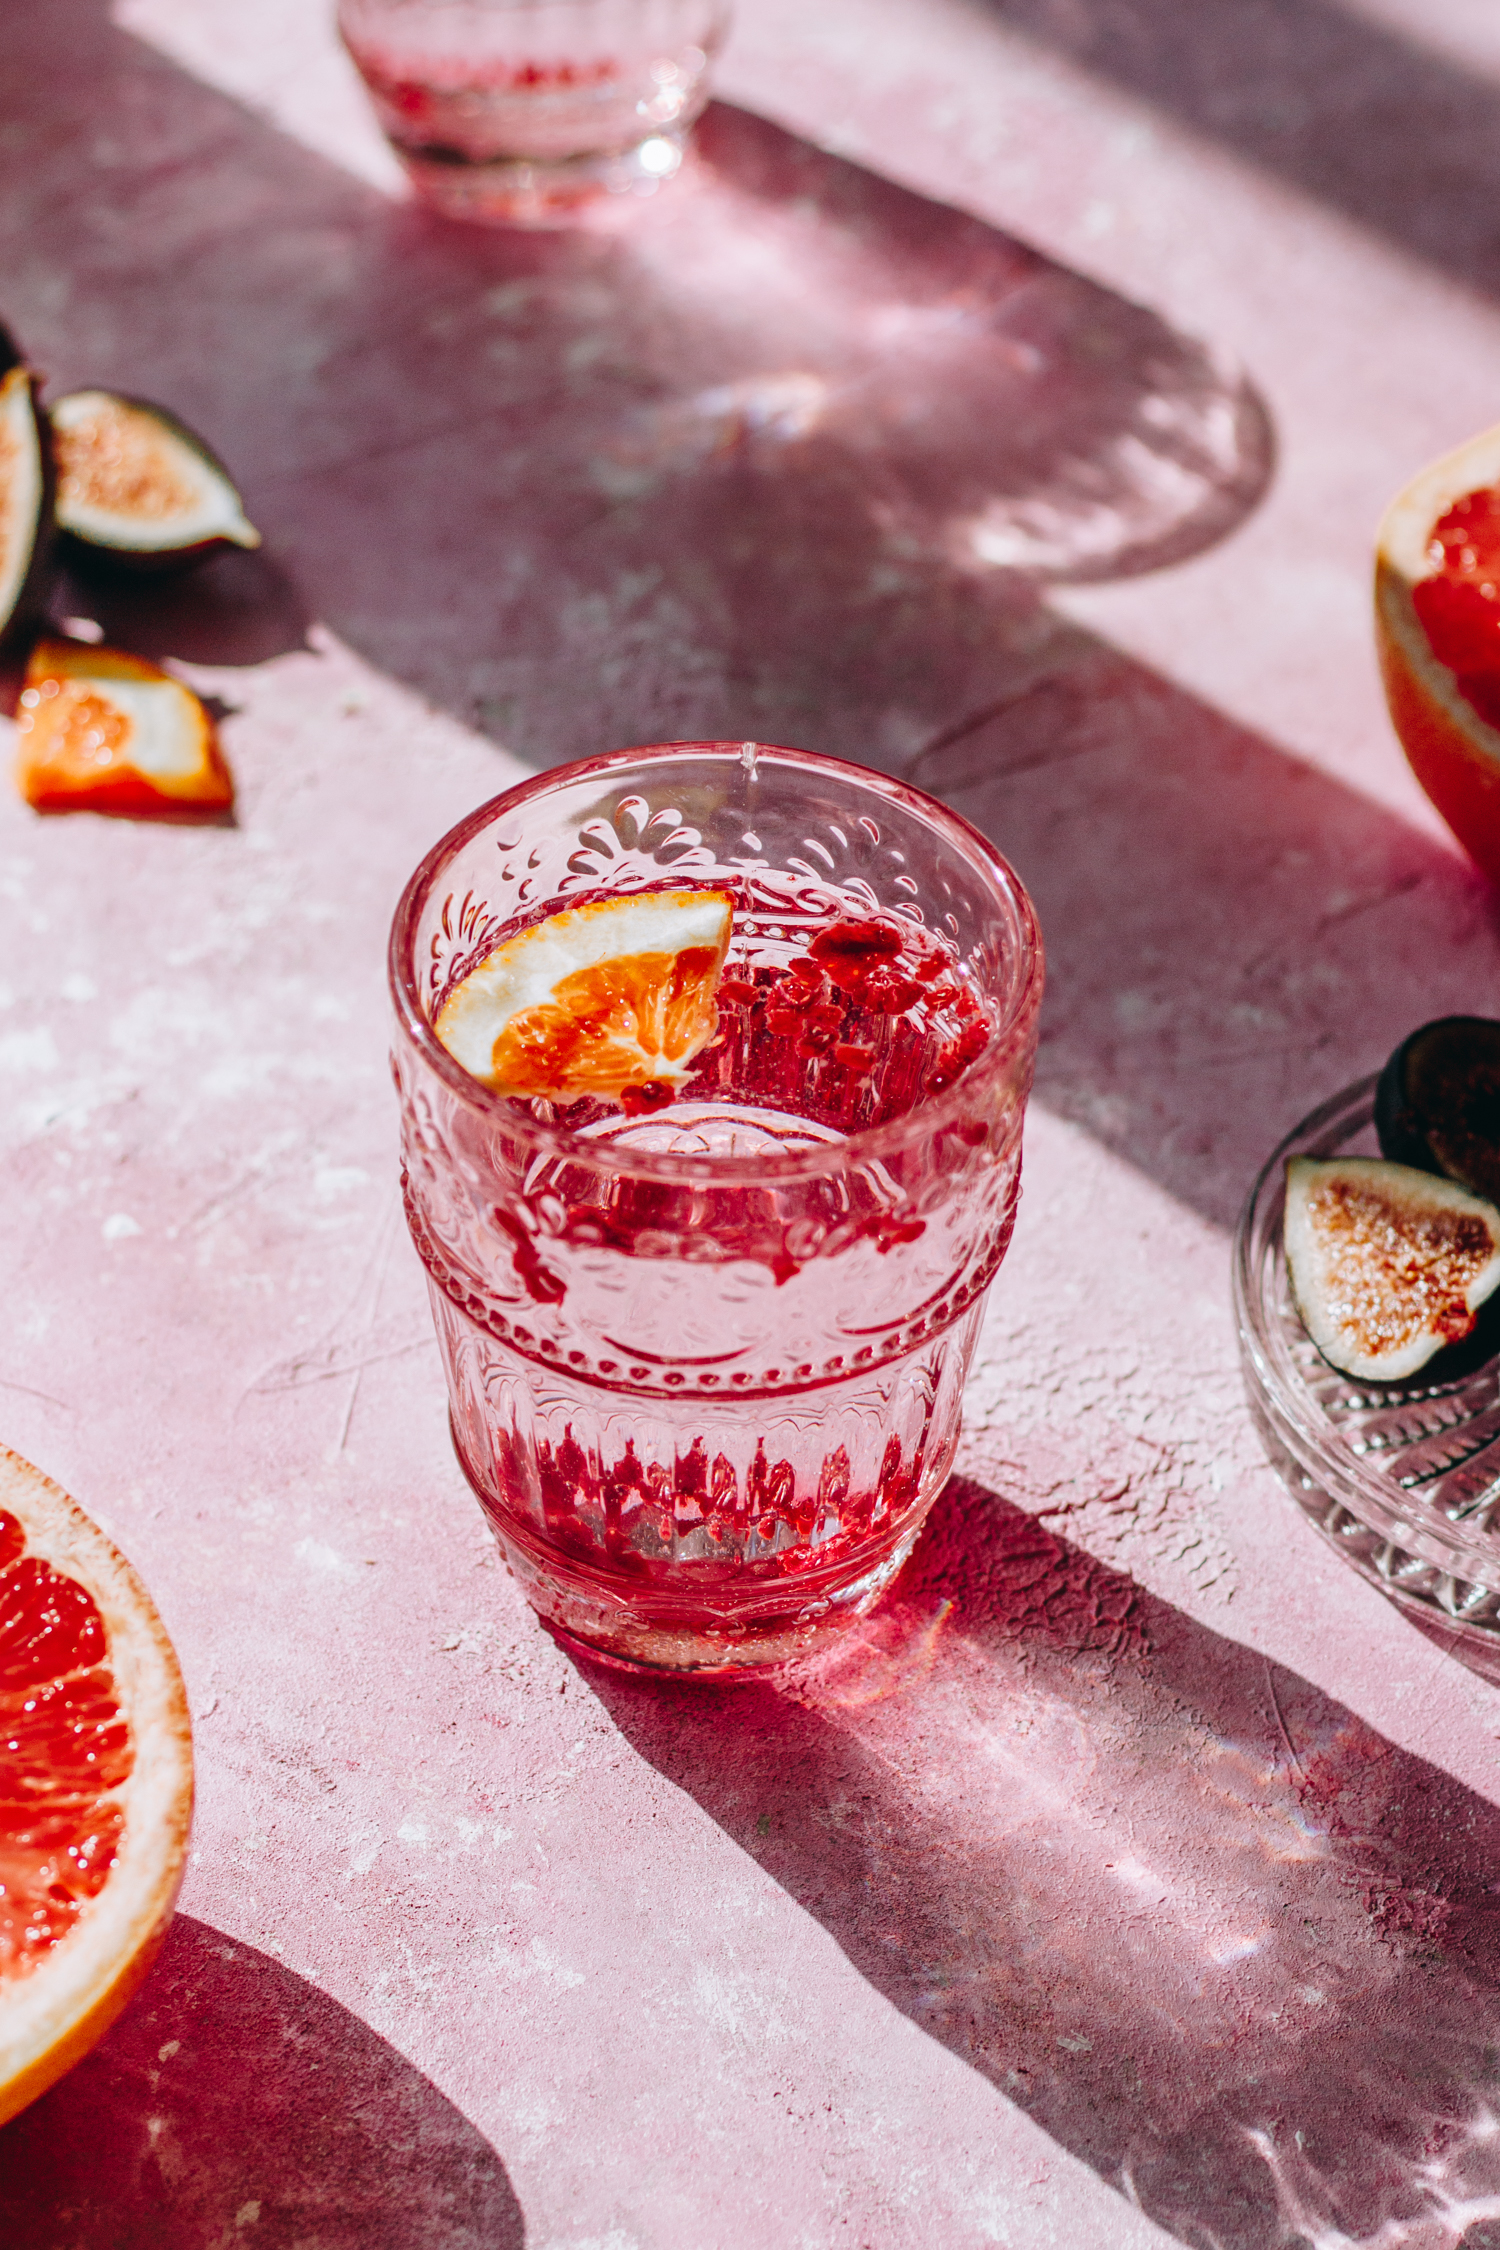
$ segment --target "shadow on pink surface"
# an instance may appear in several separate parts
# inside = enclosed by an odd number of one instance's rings
[[[1253,389],[1159,319],[992,229],[721,105],[708,116],[700,174],[623,236],[539,237],[461,228],[385,201],[109,25],[99,0],[62,0],[21,18],[0,210],[6,313],[60,386],[97,379],[168,400],[224,451],[241,478],[270,555],[218,563],[166,599],[66,591],[128,646],[233,663],[299,644],[314,614],[390,672],[540,765],[616,742],[756,733],[905,772],[977,820],[1015,861],[1038,901],[1051,957],[1039,1096],[1216,1222],[1228,1224],[1265,1152],[1302,1111],[1377,1064],[1415,1022],[1473,1005],[1496,971],[1492,909],[1455,855],[1056,614],[1047,585],[1164,564],[1229,534],[1270,474],[1272,433]]]
[[[1277,1139],[1322,1100],[1375,1069],[1414,1026],[1445,1013],[1488,1009],[1495,995],[1500,914],[1494,895],[1466,860],[1140,663],[1059,621],[1037,639],[1030,682],[929,745],[904,771],[992,836],[1026,879],[1046,937],[1049,971],[1036,1082],[1036,1097],[1222,1228],[1232,1227],[1249,1186]]]
[[[897,1596],[844,1650],[774,1686],[715,1692],[646,1684],[590,1668],[590,1681],[627,1737],[825,1927],[876,1988],[1192,2250],[1493,2250],[1500,2223],[1500,1811],[1381,1737],[1306,1681],[1160,1603],[991,1491],[959,1479],[944,1496]]]
[[[423,2074],[337,2002],[263,1953],[187,1916],[178,1916],[148,1982],[100,2047],[41,2100],[0,2132],[0,2240],[7,2250],[194,2250],[242,2239],[272,2250],[523,2250],[524,2220],[503,2166],[493,2149]]]
[[[1391,9],[1339,4],[1339,0],[1202,0],[1186,9],[1176,0],[984,0],[987,10],[1013,29],[1171,116],[1470,286],[1500,295],[1500,234],[1494,222],[1500,190],[1500,99],[1482,64],[1472,73],[1422,38],[1424,10],[1408,5],[1409,37]],[[1461,12],[1452,29],[1463,39]]]
[[[187,583],[173,607],[81,589],[68,599],[146,652],[241,661],[299,641],[310,611],[394,674],[541,764],[625,740],[755,733],[896,761],[1012,685],[1038,627],[1037,582],[1122,575],[1183,558],[1231,531],[1264,490],[1273,450],[1265,409],[1245,380],[1160,319],[995,230],[720,104],[706,118],[695,173],[618,235],[536,236],[454,226],[377,196],[110,26],[100,0],[61,0],[20,23],[4,158],[5,312],[58,387],[96,380],[167,400],[226,452],[275,558],[234,559]]]
[[[61,571],[52,604],[54,615],[93,619],[109,642],[143,655],[238,667],[252,665],[305,645],[312,620],[286,568],[267,553],[236,551],[176,577],[136,581],[107,572]]]
[[[8,2250],[201,2250],[203,2244],[246,2240],[276,2250],[317,2242],[317,2250],[522,2250],[527,2231],[504,2168],[491,2146],[424,2075],[342,2006],[266,1954],[179,1914],[153,1972],[101,2047],[0,2133],[0,2240]]]

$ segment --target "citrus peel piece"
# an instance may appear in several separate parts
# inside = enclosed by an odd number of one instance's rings
[[[26,801],[41,811],[88,809],[148,817],[170,812],[223,810],[233,803],[233,784],[219,751],[213,722],[199,698],[182,683],[146,660],[99,645],[42,639],[28,661],[18,717],[17,785]]]
[[[1377,1159],[1295,1157],[1287,1165],[1284,1242],[1292,1290],[1304,1324],[1325,1360],[1346,1374],[1368,1381],[1394,1382],[1416,1373],[1444,1347],[1471,1333],[1478,1310],[1500,1286],[1500,1210],[1451,1182],[1408,1166]]]
[[[1377,539],[1375,606],[1377,651],[1391,720],[1417,780],[1465,849],[1491,879],[1500,883],[1500,736],[1461,691],[1457,674],[1438,658],[1419,613],[1417,591],[1444,568],[1435,528],[1457,503],[1472,494],[1500,487],[1500,429],[1498,425],[1425,467],[1387,508]]]
[[[560,911],[507,938],[461,980],[440,1008],[433,1027],[439,1040],[470,1075],[502,1095],[567,1103],[584,1098],[616,1102],[646,1087],[670,1092],[681,1086],[718,1025],[715,997],[734,917],[731,893],[715,890],[678,890],[611,897]]]
[[[145,1975],[170,1919],[185,1862],[193,1791],[190,1721],[177,1660],[144,1586],[111,1543],[60,1488],[19,1457],[0,1448],[0,1737],[5,1752],[0,1804],[0,2124],[49,2087],[101,2037]]]

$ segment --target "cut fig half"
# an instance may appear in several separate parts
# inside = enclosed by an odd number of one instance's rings
[[[57,462],[56,518],[74,561],[137,573],[164,572],[183,568],[225,547],[257,548],[261,537],[246,518],[241,497],[220,461],[199,437],[159,405],[94,388],[66,394],[51,405],[50,417]]]
[[[1284,1243],[1292,1290],[1307,1331],[1325,1360],[1346,1375],[1377,1383],[1397,1382],[1418,1372],[1445,1347],[1471,1333],[1479,1309],[1500,1285],[1500,1210],[1456,1185],[1417,1169],[1379,1159],[1293,1157],[1287,1163]]]
[[[1500,1206],[1500,1021],[1473,1017],[1448,1017],[1422,1026],[1398,1046],[1383,1071],[1376,1094],[1375,1123],[1384,1157],[1449,1179]]]
[[[18,358],[10,337],[0,330],[0,493],[0,641],[34,620],[41,610],[47,583],[52,523],[52,464],[47,426],[37,403],[35,382],[29,369]]]

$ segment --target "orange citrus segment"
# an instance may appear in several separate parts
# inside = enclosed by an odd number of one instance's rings
[[[143,1585],[110,1543],[63,1492],[17,1456],[0,1449],[0,2124],[41,2093],[99,2038],[143,1977],[170,1917],[184,1863],[192,1802],[191,1738],[185,1697],[175,1657]]]
[[[189,688],[145,660],[104,647],[46,639],[38,642],[28,664],[18,718],[17,782],[25,799],[39,810],[91,809],[148,816],[167,810],[217,810],[232,804],[233,790],[207,710]]]
[[[559,912],[505,940],[461,981],[442,1006],[433,1026],[440,1041],[469,1073],[501,1094],[569,1102],[587,1097],[617,1101],[637,1088],[678,1088],[717,1026],[715,995],[730,935],[734,902],[728,892],[686,890],[613,897]]]
[[[1378,535],[1375,598],[1377,647],[1391,719],[1416,777],[1465,848],[1491,878],[1500,882],[1500,731],[1488,723],[1461,688],[1458,675],[1438,657],[1420,612],[1435,607],[1417,592],[1445,571],[1444,544],[1436,535],[1439,524],[1466,497],[1500,487],[1500,427],[1484,433],[1422,470],[1388,508]]]

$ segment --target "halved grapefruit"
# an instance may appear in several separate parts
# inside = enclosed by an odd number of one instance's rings
[[[180,681],[141,658],[97,645],[43,638],[28,661],[18,717],[17,783],[26,801],[42,811],[88,809],[146,817],[221,811],[233,802],[233,784],[220,754],[212,721],[198,697]]]
[[[185,1861],[193,1794],[190,1723],[175,1654],[141,1581],[108,1540],[62,1490],[17,1456],[0,1448],[0,2124],[40,2095],[99,2039],[145,1975],[170,1919]]]
[[[734,902],[729,892],[704,889],[620,895],[560,911],[507,938],[461,980],[440,1008],[433,1030],[469,1074],[501,1094],[567,1103],[584,1098],[618,1102],[634,1095],[670,1099],[718,1025],[715,996],[731,932]]]
[[[1500,431],[1497,426],[1428,466],[1406,486],[1386,512],[1378,534],[1375,602],[1377,649],[1392,722],[1419,782],[1465,848],[1489,877],[1500,883],[1500,724],[1500,660]]]

